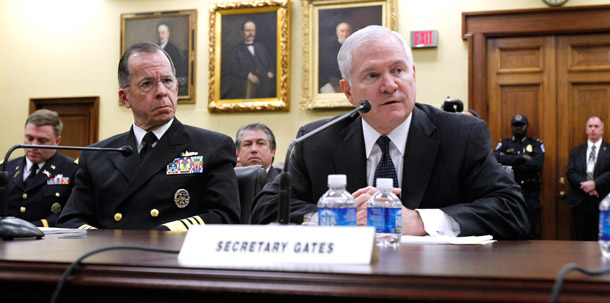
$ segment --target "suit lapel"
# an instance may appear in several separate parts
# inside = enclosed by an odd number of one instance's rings
[[[138,167],[128,185],[127,190],[121,199],[119,203],[123,201],[162,169],[163,169],[175,158],[186,149],[186,145],[182,143],[183,133],[183,125],[175,118],[171,126],[159,140],[153,149]]]
[[[336,144],[333,150],[333,157],[337,172],[345,173],[347,177],[347,184],[349,188],[359,189],[367,186],[366,169],[366,161],[362,161],[362,159],[366,159],[366,157],[362,127],[361,117],[358,117],[339,133],[340,139],[336,141],[340,144]]]
[[[131,147],[134,152],[130,156],[126,157],[119,153],[112,152],[109,156],[112,162],[117,169],[123,176],[127,180],[131,180],[135,173],[138,168],[140,162],[139,157],[137,150],[137,143],[132,128],[128,133],[124,140],[117,144],[121,146],[126,145],[132,146]]]
[[[414,209],[420,205],[430,180],[440,143],[439,141],[430,138],[436,127],[428,118],[424,112],[414,106],[412,121],[410,127],[405,150],[403,165],[402,194],[403,203],[407,208]]]
[[[7,170],[9,170],[10,177],[12,181],[17,187],[23,191],[24,187],[23,177],[23,173],[26,165],[25,156],[23,156],[21,161],[18,162],[20,163],[13,168],[7,168]]]

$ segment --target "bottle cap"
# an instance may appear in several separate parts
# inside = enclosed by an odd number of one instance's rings
[[[338,186],[345,186],[346,184],[346,175],[342,174],[330,174],[332,175],[328,175],[328,184],[329,188],[331,186],[337,187]]]
[[[376,187],[379,188],[393,188],[393,179],[391,178],[377,178]]]

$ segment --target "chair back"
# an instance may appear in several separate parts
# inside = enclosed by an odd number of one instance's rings
[[[238,183],[239,196],[241,207],[241,224],[250,224],[251,211],[252,203],[255,197],[262,189],[266,182],[267,176],[266,171],[262,165],[252,165],[254,166],[238,167],[234,168]]]

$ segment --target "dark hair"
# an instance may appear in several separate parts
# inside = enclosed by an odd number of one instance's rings
[[[142,43],[137,43],[129,47],[123,54],[120,59],[118,67],[118,76],[119,84],[120,88],[124,88],[129,85],[129,82],[131,74],[129,70],[128,63],[129,58],[132,53],[145,53],[152,54],[160,50],[168,59],[171,65],[172,71],[175,78],[176,74],[176,70],[172,60],[170,56],[158,45],[154,43],[150,42],[140,42]]]
[[[236,147],[236,148],[239,152],[241,140],[242,142],[243,133],[248,130],[261,130],[265,132],[267,136],[270,143],[270,147],[272,151],[276,149],[276,142],[275,137],[273,133],[265,124],[259,123],[253,123],[242,127],[238,130],[235,141]]]
[[[60,136],[62,131],[63,125],[57,113],[53,111],[46,109],[39,109],[28,116],[25,124],[31,123],[37,126],[51,125],[57,138]]]

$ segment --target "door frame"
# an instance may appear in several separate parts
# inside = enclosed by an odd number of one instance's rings
[[[468,42],[468,101],[469,107],[477,111],[484,120],[489,121],[487,58],[487,51],[488,39],[502,37],[525,37],[545,35],[582,34],[606,33],[610,31],[610,5],[601,5],[597,6],[584,6],[513,10],[473,12],[462,12],[462,38]],[[546,236],[557,237],[557,203],[548,203],[545,212],[552,214],[552,218],[546,217],[541,219],[541,223],[551,220],[544,227]],[[556,197],[552,202],[558,201],[557,190],[557,181],[552,178],[547,178],[548,182],[552,182],[553,191],[551,195]],[[546,161],[545,165],[553,165],[557,175],[557,163],[549,163],[552,161]]]

